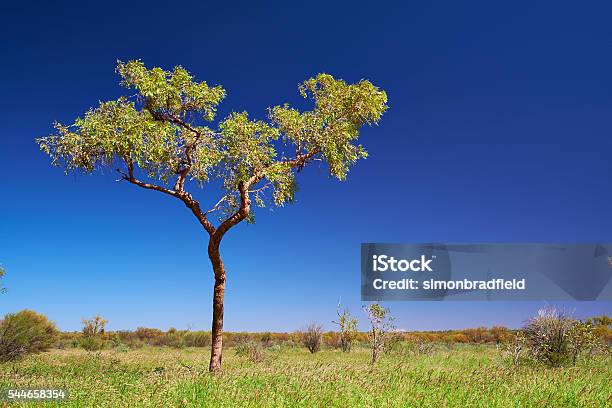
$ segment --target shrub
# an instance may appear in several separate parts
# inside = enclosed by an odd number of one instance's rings
[[[458,334],[453,334],[451,337],[451,341],[454,343],[469,343],[469,339],[468,338],[465,334],[461,333],[456,333]]]
[[[164,334],[160,329],[153,328],[138,327],[136,331],[135,330],[135,335],[141,340],[146,343],[151,345],[155,345]]]
[[[508,342],[512,339],[512,336],[510,332],[506,327],[502,326],[495,326],[490,329],[491,337],[495,343],[497,345]]]
[[[402,352],[405,346],[405,341],[404,333],[395,331],[389,333],[385,341],[384,348],[381,350],[387,354]]]
[[[90,319],[82,319],[83,327],[82,331],[83,337],[80,341],[81,347],[89,351],[95,351],[103,349],[105,344],[103,336],[105,331],[105,327],[108,321],[97,315]]]
[[[105,343],[103,339],[97,336],[83,336],[80,341],[79,344],[82,348],[88,351],[98,351],[104,348]]]
[[[352,317],[347,308],[341,313],[339,309],[337,311],[338,321],[334,322],[339,326],[340,332],[339,343],[341,348],[343,352],[350,352],[352,344],[355,339],[357,335],[357,326],[358,322],[356,318]]]
[[[82,331],[85,336],[99,336],[104,334],[106,324],[109,322],[101,317],[102,316],[97,315],[92,318],[88,320],[89,319],[83,319],[82,322],[84,326]]]
[[[587,358],[591,356],[602,343],[596,334],[593,325],[590,323],[575,321],[568,335],[568,345],[571,361],[575,364],[579,356],[585,354]]]
[[[568,344],[570,330],[572,329],[573,323],[567,316],[555,309],[540,309],[538,315],[530,319],[528,323],[523,330],[532,357],[536,360],[550,366],[559,366],[566,362],[569,358],[570,354]]]
[[[488,330],[484,327],[480,327],[478,328],[472,328],[464,329],[463,332],[468,338],[469,342],[473,343],[480,344],[488,342],[492,338],[490,338]]]
[[[319,351],[321,346],[322,338],[322,326],[314,323],[312,323],[301,333],[302,343],[311,353],[315,353]]]
[[[340,337],[340,333],[336,332],[326,332],[322,334],[322,338],[323,344],[329,348],[334,349],[342,349],[341,341]]]
[[[393,322],[393,318],[390,314],[390,309],[382,307],[379,303],[374,303],[364,307],[369,319],[371,327],[369,334],[370,345],[372,352],[371,363],[374,364],[377,360],[380,354],[384,350],[385,345],[389,338],[389,332],[392,332],[395,328]]]
[[[531,356],[537,361],[555,367],[567,363],[575,363],[580,355],[586,353],[591,354],[598,345],[599,341],[591,324],[572,319],[552,307],[551,309],[541,309],[536,317],[529,320],[523,331]]]
[[[262,346],[260,342],[251,341],[247,341],[238,343],[235,347],[235,351],[236,355],[248,358],[251,362],[258,363],[264,361],[265,357],[264,351]]]
[[[207,332],[199,331],[193,332],[186,332],[184,336],[184,343],[186,347],[208,347],[211,343],[211,333]]]
[[[266,333],[262,333],[260,337],[261,345],[262,343],[263,347],[268,347],[271,345],[272,341],[272,333],[270,332],[264,332]]]
[[[59,333],[54,324],[42,315],[30,310],[24,310],[14,314],[7,314],[0,323],[0,361],[8,361],[16,359],[27,354],[42,352],[47,350],[53,345],[57,338]]]

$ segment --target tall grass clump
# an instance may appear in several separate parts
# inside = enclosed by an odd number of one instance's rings
[[[17,359],[27,354],[32,354],[47,351],[54,343],[59,333],[55,325],[44,316],[33,311],[29,310],[23,310],[17,313],[7,314],[0,322],[0,361],[9,361]]]
[[[265,360],[265,354],[261,343],[253,341],[245,341],[237,344],[234,349],[237,356],[246,357],[253,363],[257,363],[261,362]]]

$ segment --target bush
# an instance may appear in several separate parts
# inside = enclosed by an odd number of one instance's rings
[[[17,359],[27,354],[31,354],[46,351],[53,345],[57,338],[59,333],[54,324],[44,316],[30,310],[24,310],[14,314],[7,314],[0,323],[0,361],[8,361]]]
[[[568,346],[572,363],[575,364],[579,356],[586,354],[586,358],[590,358],[598,348],[602,345],[600,340],[596,334],[592,324],[578,321],[575,321],[568,335]]]
[[[585,323],[572,319],[552,307],[551,309],[541,309],[536,317],[532,318],[522,331],[531,356],[537,361],[552,367],[560,366],[566,363],[574,364],[580,355],[586,353],[590,355],[599,344],[599,340],[594,332],[593,326],[589,323]]]
[[[211,343],[211,335],[209,332],[197,331],[195,332],[186,332],[184,336],[184,343],[186,347],[208,347]]]
[[[541,309],[535,317],[531,318],[523,330],[524,335],[532,356],[535,360],[550,366],[558,366],[568,361],[570,354],[569,347],[569,334],[572,328],[573,324],[572,320],[562,313],[553,308],[551,309]]]
[[[260,339],[261,343],[263,347],[268,347],[271,345],[272,341],[272,337],[273,337],[271,332],[266,332],[261,334]]]
[[[379,303],[374,303],[363,307],[366,313],[367,313],[371,328],[369,335],[372,353],[371,362],[373,364],[377,361],[386,344],[389,339],[389,333],[394,331],[395,327],[393,323],[394,319],[390,313],[390,309],[382,307]]]
[[[235,347],[235,352],[237,356],[247,357],[251,361],[255,363],[262,362],[265,358],[264,350],[260,342],[250,341],[238,343]]]
[[[301,334],[302,339],[302,343],[311,353],[315,353],[319,351],[321,346],[322,340],[322,326],[314,323],[308,326]]]
[[[80,341],[79,344],[82,348],[88,351],[98,351],[104,349],[105,341],[101,338],[97,336],[83,336]]]
[[[339,341],[339,345],[343,352],[350,352],[353,342],[357,336],[358,332],[357,327],[358,322],[356,318],[352,317],[346,308],[342,313],[338,308],[337,313],[338,317],[338,321],[332,322],[339,326],[340,332]]]
[[[83,327],[82,331],[83,337],[80,341],[81,347],[89,351],[97,351],[103,349],[105,344],[103,336],[105,332],[105,327],[108,321],[97,315],[90,319],[82,319]]]
[[[109,322],[101,317],[101,316],[97,315],[90,319],[82,319],[83,326],[83,330],[82,328],[83,335],[88,336],[99,336],[104,334],[106,324]]]

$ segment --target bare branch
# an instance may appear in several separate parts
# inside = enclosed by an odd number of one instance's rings
[[[270,187],[271,187],[272,184],[268,182],[262,186],[256,189],[250,190],[248,190],[248,193],[258,193],[263,191]]]
[[[205,212],[204,214],[206,215],[219,209],[219,206],[230,196],[226,195],[225,195],[210,209]]]

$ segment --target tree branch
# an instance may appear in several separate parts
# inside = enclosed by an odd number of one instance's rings
[[[239,209],[229,217],[221,223],[214,233],[213,238],[219,242],[220,242],[226,232],[231,228],[248,217],[250,210],[250,193],[257,190],[250,191],[249,189],[251,186],[256,184],[264,178],[270,166],[267,167],[255,173],[245,182],[241,182],[239,185],[240,199],[241,203]],[[297,167],[300,169],[311,159],[321,151],[317,148],[313,148],[312,150],[304,154],[298,155],[295,159],[280,161],[284,164],[292,168]]]
[[[205,212],[204,214],[206,215],[215,211],[219,209],[218,208],[228,197],[228,195],[225,195],[210,209]]]
[[[212,236],[215,232],[215,228],[206,217],[207,213],[202,212],[199,202],[193,198],[190,194],[182,190],[178,191],[169,189],[165,187],[158,185],[144,182],[134,177],[134,169],[133,162],[130,158],[124,157],[124,161],[128,170],[127,174],[118,169],[117,170],[122,176],[123,179],[133,184],[143,188],[162,192],[169,195],[180,199],[193,213],[206,231]]]
[[[157,112],[150,107],[148,103],[144,104],[155,120],[162,121],[166,121],[174,124],[194,134],[194,140],[190,143],[186,142],[183,152],[185,156],[185,160],[184,167],[180,170],[177,171],[178,176],[173,189],[178,192],[184,191],[185,182],[193,163],[192,154],[192,150],[199,140],[203,135],[202,132],[180,118],[170,113],[163,113]]]

